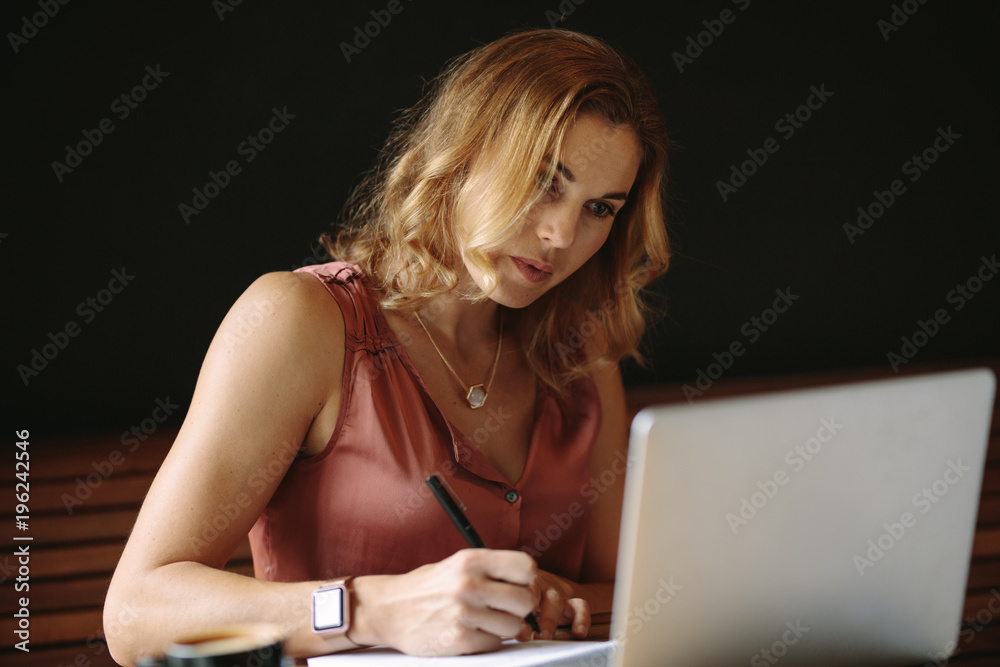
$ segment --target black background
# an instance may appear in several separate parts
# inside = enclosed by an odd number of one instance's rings
[[[351,40],[386,2],[244,2],[220,15],[221,0],[177,3],[68,3],[14,53],[9,33],[23,31],[22,18],[40,12],[37,2],[5,2],[0,25],[7,34],[4,94],[7,210],[0,228],[0,274],[4,295],[4,411],[37,438],[61,432],[122,431],[150,416],[159,398],[181,405],[171,420],[182,419],[205,351],[226,309],[256,276],[315,262],[314,242],[375,156],[397,111],[412,104],[447,59],[517,28],[557,25],[599,35],[632,55],[654,81],[672,139],[671,234],[676,254],[669,275],[657,286],[668,310],[644,341],[651,367],[624,366],[627,385],[691,382],[736,340],[747,350],[723,374],[730,377],[890,367],[888,356],[941,308],[950,318],[915,356],[912,364],[974,360],[999,356],[1000,279],[989,282],[960,310],[946,296],[1000,250],[995,210],[997,8],[989,2],[821,3],[711,0],[685,3],[611,2],[607,0],[483,3],[400,0],[403,10],[348,62],[339,44]],[[234,158],[243,171],[187,225],[177,208]],[[781,148],[724,202],[716,185],[771,136]],[[107,117],[116,128],[60,182],[51,165]],[[843,227],[899,178],[907,190],[852,244]],[[296,116],[250,164],[236,146],[268,124],[276,107]],[[148,66],[170,74],[123,120],[110,108],[113,101],[141,82]],[[25,384],[18,369],[72,321],[79,334]],[[789,289],[799,300],[752,343],[743,325],[772,305],[776,289]],[[941,127],[960,136],[915,183],[901,165],[931,146]],[[775,129],[775,122],[807,101],[812,85],[833,94],[790,138]],[[736,17],[680,72],[674,58],[726,8]],[[106,288],[114,270],[124,270],[135,278],[88,323],[77,306]],[[914,13],[886,38],[878,24],[905,6]]]

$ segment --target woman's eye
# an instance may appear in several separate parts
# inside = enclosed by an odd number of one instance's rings
[[[550,181],[546,179],[544,174],[539,174],[537,178],[537,185],[543,196],[547,197],[558,194],[558,176],[553,176]]]
[[[591,205],[591,211],[593,215],[598,218],[604,218],[616,215],[612,207],[606,203],[602,202],[596,202]]]

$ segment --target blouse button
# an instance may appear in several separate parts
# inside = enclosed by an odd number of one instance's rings
[[[505,498],[507,502],[512,504],[516,502],[519,498],[519,494],[514,490],[511,490],[506,493]]]

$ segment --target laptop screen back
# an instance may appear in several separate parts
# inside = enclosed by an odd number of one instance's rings
[[[996,381],[990,370],[976,369],[645,409],[633,421],[626,486],[612,633],[622,644],[615,658],[624,667],[672,665],[773,664],[919,663],[948,653],[959,629]]]

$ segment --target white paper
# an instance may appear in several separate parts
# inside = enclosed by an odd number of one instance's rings
[[[436,657],[419,657],[409,656],[389,648],[372,648],[359,651],[322,656],[308,659],[308,667],[339,667],[343,665],[381,665],[386,664],[421,667],[532,667],[537,665],[568,667],[605,667],[614,652],[615,641],[536,641],[522,642],[508,640],[495,652],[458,656]]]

